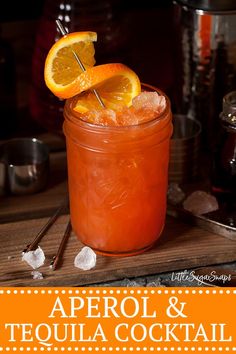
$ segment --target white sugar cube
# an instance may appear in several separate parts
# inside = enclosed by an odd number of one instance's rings
[[[22,256],[22,261],[24,261],[28,263],[33,269],[36,269],[43,265],[45,260],[45,256],[43,251],[38,245],[38,247],[36,250],[30,251],[24,253],[23,251]]]
[[[96,254],[91,248],[86,246],[87,247],[83,247],[81,251],[79,252],[75,258],[74,263],[75,267],[79,268],[83,270],[89,270],[94,267],[95,267],[96,263]]]

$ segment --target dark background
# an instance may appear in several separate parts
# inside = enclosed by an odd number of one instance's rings
[[[25,20],[39,19],[43,12],[43,8],[45,4],[45,0],[24,0],[13,3],[9,1],[5,1],[1,3],[1,7],[0,20],[2,22]],[[169,7],[171,3],[171,0],[147,0],[142,2],[134,0],[122,0],[118,1],[116,0],[115,6],[120,8],[119,9],[124,12],[129,11],[133,11],[145,9],[154,10],[162,8]],[[60,1],[57,0],[53,1],[59,5]],[[96,1],[99,3],[99,0]]]
[[[0,112],[1,120],[0,139],[5,139],[13,136],[24,135],[29,135],[46,130],[59,131],[62,123],[61,103],[51,96],[44,86],[42,66],[47,53],[54,40],[55,20],[60,6],[74,1],[38,0],[31,1],[27,0],[13,3],[5,1],[1,4],[0,21]],[[76,20],[80,19],[80,26],[73,28],[74,12],[70,12],[70,30],[94,30],[98,32],[98,43],[96,49],[96,56],[97,64],[115,61],[120,61],[131,67],[139,76],[142,82],[146,82],[162,89],[170,96],[174,110],[175,57],[174,48],[174,37],[172,3],[170,0],[146,0],[142,2],[122,0],[76,0],[79,8]],[[60,112],[53,116],[46,108],[46,103],[56,111],[57,105]],[[107,21],[104,13],[104,9],[108,8]],[[61,116],[57,120],[57,114]],[[32,97],[32,86],[34,91]],[[66,16],[65,11],[62,16]]]

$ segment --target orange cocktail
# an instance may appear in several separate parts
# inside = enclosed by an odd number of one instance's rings
[[[164,226],[166,210],[166,199],[168,172],[169,150],[169,144],[172,131],[170,104],[166,96],[166,108],[161,114],[150,121],[145,121],[139,125],[121,126],[105,126],[92,124],[82,120],[80,114],[73,110],[75,100],[71,99],[67,101],[64,112],[64,132],[66,136],[71,220],[74,231],[79,239],[85,244],[100,252],[111,255],[126,255],[139,253],[152,246],[159,237]]]
[[[75,32],[64,36],[54,44],[47,55],[44,72],[46,85],[57,97],[67,99],[64,111],[64,132],[66,137],[71,221],[73,229],[79,240],[99,252],[109,255],[129,255],[142,252],[153,245],[160,235],[165,221],[170,137],[172,133],[171,113],[169,100],[163,93],[150,86],[144,85],[142,93],[139,77],[131,69],[121,63],[112,63],[94,66],[94,41],[98,40],[95,32]]]

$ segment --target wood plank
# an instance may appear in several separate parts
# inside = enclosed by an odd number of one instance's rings
[[[46,261],[44,266],[38,270],[44,274],[44,280],[33,280],[31,274],[32,268],[25,263],[21,261],[21,251],[34,237],[41,227],[43,226],[47,219],[38,219],[0,225],[0,286],[79,286],[120,279],[127,277],[141,276],[208,265],[236,261],[236,242],[208,232],[196,227],[192,227],[172,218],[168,218],[166,226],[162,236],[160,240],[154,248],[140,255],[129,257],[107,257],[98,255],[96,267],[89,271],[83,271],[74,267],[73,263],[76,255],[82,247],[81,243],[76,239],[75,235],[72,234],[66,247],[62,266],[54,272],[49,268],[50,262],[58,247],[68,219],[68,215],[63,215],[57,221],[50,230],[47,236],[42,240],[41,244],[46,256]]]
[[[59,206],[67,194],[67,179],[66,156],[66,151],[54,153],[50,153],[50,175],[47,187],[44,191],[32,195],[16,196],[6,196],[1,198],[0,205],[0,223],[43,217],[51,215],[55,209]]]

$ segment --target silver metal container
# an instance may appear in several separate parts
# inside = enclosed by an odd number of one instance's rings
[[[188,117],[183,115],[173,115],[173,134],[171,138],[170,145],[170,151],[169,174],[169,182],[176,182],[181,183],[190,182],[194,180],[198,174],[199,170],[199,158],[200,142],[201,126],[199,122]]]
[[[47,146],[42,142],[34,138],[20,138],[18,139],[13,139],[1,145],[0,150],[0,195],[3,195],[9,192],[12,194],[17,195],[30,194],[35,193],[41,190],[45,187],[48,180],[49,170],[49,152]]]
[[[215,134],[218,129],[219,114],[221,110],[221,104],[223,96],[228,92],[236,89],[236,0],[174,0],[174,12],[176,44],[176,70],[177,70],[175,94],[176,100],[176,112],[188,115],[199,120],[202,124],[204,146],[211,149],[214,144]]]

